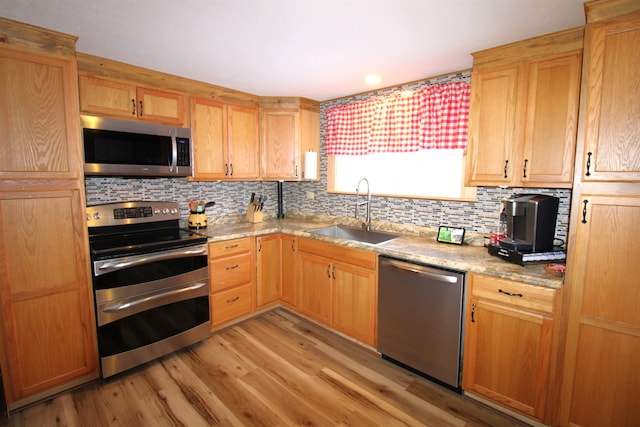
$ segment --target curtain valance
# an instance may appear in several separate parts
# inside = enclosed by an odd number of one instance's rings
[[[402,93],[386,97],[380,97],[333,107],[326,110],[325,148],[328,155],[363,155],[379,152],[413,152],[424,149],[443,148],[466,148],[469,113],[470,87],[465,81],[432,86],[408,93]]]

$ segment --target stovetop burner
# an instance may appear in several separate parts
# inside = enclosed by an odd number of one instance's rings
[[[179,228],[179,219],[180,213],[178,203],[169,202],[131,201],[125,202],[104,204],[87,207],[87,222],[89,229],[89,240],[92,259],[96,260],[121,256],[155,252],[170,249],[200,244],[207,241],[207,236],[191,230]]]

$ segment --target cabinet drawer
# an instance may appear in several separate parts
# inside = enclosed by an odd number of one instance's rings
[[[546,313],[553,314],[554,310],[554,304],[557,291],[554,289],[531,285],[490,276],[471,274],[472,296],[484,299],[512,305],[527,309]]]
[[[211,296],[211,309],[212,325],[217,325],[252,312],[252,286],[249,284],[229,289],[221,292],[215,293]]]
[[[211,292],[243,284],[252,282],[252,258],[251,253],[242,253],[240,254],[211,260],[209,264],[210,276],[210,284]]]
[[[226,256],[232,254],[251,251],[253,248],[253,242],[252,238],[244,238],[238,239],[209,243],[209,255],[210,259],[222,256]]]

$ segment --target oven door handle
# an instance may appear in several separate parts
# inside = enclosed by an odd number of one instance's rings
[[[116,260],[98,261],[94,263],[95,276],[97,276],[130,267],[147,263],[171,259],[182,258],[184,257],[202,255],[207,253],[207,247],[205,245],[194,249],[187,249],[183,248],[174,250],[128,257],[119,258]]]
[[[170,290],[165,292],[161,292],[141,298],[136,297],[126,298],[123,302],[122,300],[112,305],[107,305],[100,311],[110,313],[117,312],[123,310],[128,309],[134,306],[145,303],[162,298],[174,296],[182,293],[196,290],[207,286],[207,283],[197,283],[188,286]]]

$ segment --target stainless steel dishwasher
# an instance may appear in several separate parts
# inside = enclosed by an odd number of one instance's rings
[[[461,364],[464,273],[439,269],[384,257],[379,257],[378,329],[378,350],[384,358],[408,367],[456,390],[460,390],[460,374]]]

